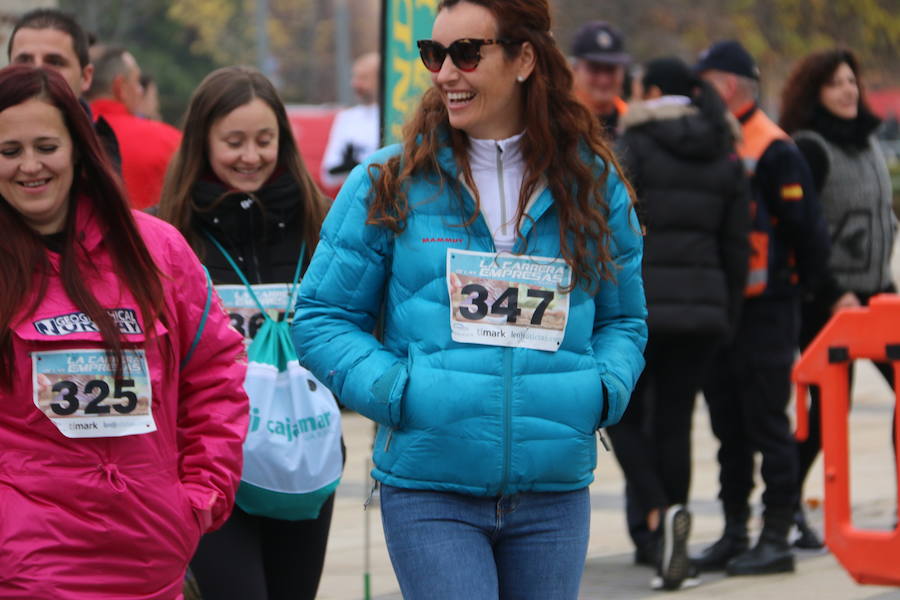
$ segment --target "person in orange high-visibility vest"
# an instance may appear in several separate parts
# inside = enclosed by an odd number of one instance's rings
[[[631,62],[631,57],[625,50],[624,36],[616,29],[604,21],[595,21],[584,24],[576,33],[571,47],[573,76],[573,90],[577,99],[597,117],[609,137],[615,139],[619,136],[621,120],[627,112],[629,106],[621,97],[625,80],[626,69]]]
[[[725,568],[730,575],[749,575],[794,571],[794,558],[787,540],[797,497],[795,447],[786,410],[790,395],[790,371],[798,341],[800,295],[804,291],[817,293],[835,303],[845,299],[826,269],[830,248],[826,225],[815,194],[809,168],[788,135],[778,128],[757,106],[759,71],[751,55],[737,41],[718,42],[701,55],[695,71],[714,86],[742,127],[743,139],[737,149],[751,178],[751,259],[744,304],[736,335],[729,346],[718,354],[704,389],[714,433],[720,441],[720,496],[725,514],[724,536],[694,559],[701,569]],[[754,484],[754,452],[762,453],[764,525],[757,543],[750,549],[747,524],[750,512],[748,500]]]

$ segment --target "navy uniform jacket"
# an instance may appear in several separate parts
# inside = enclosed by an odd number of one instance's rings
[[[782,363],[792,362],[799,328],[798,301],[802,294],[824,294],[837,298],[840,294],[828,270],[830,247],[828,229],[817,198],[811,174],[803,156],[787,134],[754,105],[739,117],[744,137],[737,149],[751,177],[751,214],[752,222],[750,272],[745,296],[743,332],[738,342],[755,361]]]

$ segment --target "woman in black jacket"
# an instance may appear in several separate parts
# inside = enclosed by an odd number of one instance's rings
[[[257,308],[248,310],[228,304],[233,291],[244,292],[241,280],[222,252],[209,238],[214,238],[239,267],[266,308],[288,306],[287,291],[305,247],[304,271],[317,243],[325,204],[302,160],[292,134],[284,107],[271,83],[257,70],[231,66],[211,73],[196,89],[187,112],[181,146],[170,164],[160,203],[160,216],[177,227],[191,243],[219,289],[235,327],[251,340],[264,319]],[[291,521],[250,514],[236,504],[231,517],[221,529],[203,537],[191,565],[204,600],[243,598],[265,599],[314,599],[321,575],[334,501],[333,493],[321,508],[317,519]],[[241,286],[229,292],[232,283]],[[271,316],[281,319],[284,313]]]
[[[712,88],[694,79],[687,65],[676,58],[660,58],[645,65],[643,101],[632,103],[625,118],[625,131],[619,145],[620,156],[637,192],[639,215],[646,230],[643,272],[648,309],[649,340],[645,355],[647,363],[622,422],[608,430],[626,479],[629,530],[637,547],[636,562],[656,564],[655,588],[677,589],[690,574],[686,546],[690,523],[686,505],[691,475],[690,435],[694,401],[716,347],[728,338],[737,320],[748,269],[749,208],[743,167],[733,148],[738,125],[729,123],[725,107]]]

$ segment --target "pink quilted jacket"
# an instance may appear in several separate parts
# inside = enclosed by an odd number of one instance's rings
[[[73,398],[34,390],[51,382],[35,364],[61,350],[89,352],[100,347],[101,337],[65,293],[58,275],[60,256],[48,251],[52,269],[48,289],[32,314],[22,314],[14,327],[15,378],[11,389],[0,387],[0,598],[21,600],[180,599],[183,575],[201,534],[221,525],[230,513],[239,481],[248,416],[248,401],[242,386],[246,367],[241,336],[231,326],[214,293],[202,336],[188,363],[180,366],[197,333],[207,300],[206,275],[189,246],[173,227],[141,212],[134,215],[146,244],[162,273],[167,311],[166,324],[157,322],[149,343],[135,301],[117,279],[90,201],[81,197],[76,208],[77,229],[87,256],[83,271],[90,287],[107,309],[113,309],[128,346],[145,350],[153,402],[132,396],[150,406],[155,431],[117,437],[67,437],[56,423],[68,423],[47,408],[51,397],[65,410]],[[128,410],[128,395],[118,386],[93,409],[108,413]],[[105,393],[96,382],[88,392],[81,390],[81,406]],[[71,386],[84,385],[75,374]]]

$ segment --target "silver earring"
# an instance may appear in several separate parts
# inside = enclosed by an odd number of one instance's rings
[[[516,77],[517,82],[522,83],[525,81],[525,77],[521,75],[520,75]]]

